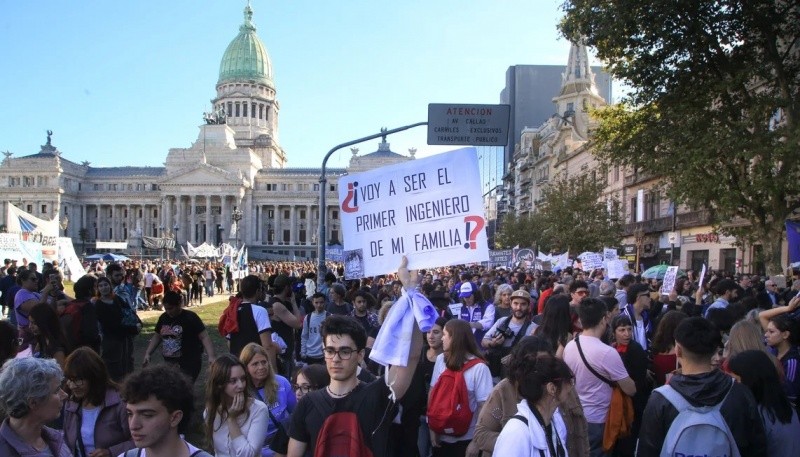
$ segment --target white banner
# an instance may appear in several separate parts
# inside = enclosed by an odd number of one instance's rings
[[[4,259],[8,258],[17,261],[18,265],[22,265],[28,262],[34,262],[41,268],[43,263],[42,250],[42,245],[38,243],[22,241],[18,234],[8,233],[0,233],[0,258]]]
[[[614,248],[604,248],[603,253],[603,257],[605,261],[610,261],[617,260],[618,258],[618,253],[616,249]]]
[[[669,295],[672,291],[675,285],[677,277],[679,266],[669,266],[666,270],[662,285],[661,292],[662,295]]]
[[[628,264],[627,260],[614,260],[606,262],[607,273],[606,271],[606,277],[609,279],[618,279],[628,273]]]
[[[345,175],[338,180],[344,242],[343,260],[346,267],[346,277],[351,278],[384,274],[396,271],[403,254],[409,258],[409,269],[427,268],[488,261],[489,257],[476,148],[470,147],[360,173]]]
[[[122,242],[100,241],[96,241],[96,249],[119,250],[124,250],[128,249],[128,242]]]
[[[583,271],[588,272],[600,268],[604,268],[603,261],[604,261],[603,254],[590,252],[584,252],[578,256],[581,262]]]
[[[59,249],[59,266],[65,278],[73,282],[77,281],[81,277],[86,273],[82,264],[75,253],[71,238],[65,237],[59,237],[58,241]]]
[[[22,210],[8,201],[7,206],[8,208],[6,222],[8,232],[14,234],[19,234],[23,241],[32,242],[41,244],[42,248],[41,257],[45,260],[53,262],[58,262],[58,247],[57,240],[59,236],[59,220],[58,215],[50,221],[40,219]]]

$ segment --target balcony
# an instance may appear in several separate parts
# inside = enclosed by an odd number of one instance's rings
[[[667,231],[672,229],[672,217],[668,216],[649,220],[625,224],[623,232],[623,236],[631,236],[637,229],[641,229],[646,234]]]
[[[676,228],[680,229],[685,228],[689,228],[699,226],[708,225],[712,223],[712,213],[708,210],[701,210],[699,211],[695,211],[679,214],[676,217]]]
[[[636,229],[641,229],[646,234],[668,231],[672,230],[672,216],[667,216],[645,221],[625,224],[623,235],[628,236],[632,235]],[[678,214],[675,219],[675,225],[676,229],[682,229],[712,224],[712,213],[708,210],[701,210]]]
[[[647,181],[656,177],[651,173],[647,173],[639,171],[637,172],[633,172],[632,174],[624,176],[624,186],[630,186]]]

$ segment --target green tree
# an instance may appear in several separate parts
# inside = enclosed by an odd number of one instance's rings
[[[657,0],[568,0],[562,5],[566,14],[559,28],[570,40],[582,40],[595,49],[611,74],[631,89],[622,102],[595,112],[601,123],[595,134],[595,152],[605,164],[621,164],[663,177],[668,196],[693,207],[711,207],[718,232],[737,236],[742,242],[761,242],[771,273],[779,272],[784,223],[800,205],[800,173],[798,116],[800,112],[800,2],[777,0],[685,0],[671,3]]]
[[[502,247],[509,248],[518,244],[523,247],[535,246],[542,252],[563,252],[567,250],[574,254],[586,251],[598,251],[605,246],[616,246],[621,238],[622,225],[618,211],[609,208],[618,208],[617,201],[605,202],[598,201],[597,196],[603,194],[605,184],[586,175],[567,178],[558,177],[543,189],[543,201],[532,215],[521,217],[509,216],[503,220],[502,228],[497,240],[502,240]],[[511,223],[506,223],[509,218]]]

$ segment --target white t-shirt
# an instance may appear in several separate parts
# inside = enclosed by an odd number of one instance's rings
[[[645,328],[643,320],[636,320],[634,317],[633,322],[634,341],[635,341],[641,345],[643,349],[647,350],[648,348],[647,340],[646,335]]]
[[[564,360],[573,372],[576,380],[575,388],[579,396],[588,423],[596,424],[605,422],[611,398],[612,388],[593,374],[582,361],[574,339],[566,345],[564,352]],[[618,352],[613,348],[603,343],[600,339],[585,335],[580,335],[579,338],[584,355],[594,370],[612,382],[624,379],[629,376]]]
[[[271,326],[268,313],[266,309],[256,304],[251,304],[251,309],[258,333],[260,334],[268,330],[271,330]],[[230,340],[230,333],[225,337]]]
[[[516,324],[512,319],[508,325],[509,329],[514,332],[515,338],[506,338],[503,344],[503,347],[511,347],[516,336],[523,327],[524,323]],[[508,318],[504,317],[498,319],[486,333],[482,339],[491,340],[497,335],[497,330]],[[537,326],[532,321],[526,330],[526,334],[522,336],[532,335]]]
[[[200,452],[201,451],[203,451],[190,443],[184,440],[185,445],[186,445],[189,452],[190,456]],[[138,456],[139,457],[145,457],[147,456],[146,451],[146,449],[141,449],[141,453],[139,454],[133,454]],[[126,453],[127,452],[123,452],[117,457],[125,457]]]
[[[101,409],[99,406],[91,409],[85,408],[81,408],[81,428],[80,432],[84,448],[87,454],[91,453],[96,449],[95,446],[94,436],[95,426]]]
[[[469,406],[473,413],[477,410],[478,404],[486,401],[493,388],[492,377],[488,366],[484,363],[480,363],[464,371],[464,377],[468,392],[469,402]],[[441,435],[441,441],[452,443],[472,439],[474,435],[478,414],[473,414],[472,420],[466,434],[458,437],[447,435]],[[435,385],[439,378],[446,368],[444,354],[439,354],[436,359],[431,380],[431,388]]]

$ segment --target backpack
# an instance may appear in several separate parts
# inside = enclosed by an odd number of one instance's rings
[[[87,346],[93,348],[99,348],[101,342],[101,338],[99,330],[99,324],[95,307],[92,303],[84,300],[73,300],[68,303],[60,317],[60,321],[65,331],[65,335],[70,348],[75,348],[83,346]]]
[[[230,334],[230,353],[238,357],[241,351],[248,343],[252,342],[260,344],[260,338],[255,320],[253,315],[252,308],[253,304],[249,303],[240,303],[236,311],[238,327],[238,331]]]
[[[731,432],[720,411],[721,406],[729,396],[735,382],[731,379],[731,386],[722,401],[714,406],[706,406],[696,407],[692,405],[678,392],[669,385],[665,385],[655,390],[662,395],[677,409],[679,414],[673,421],[667,433],[659,456],[664,457],[699,455],[741,457],[739,449]]]
[[[464,363],[461,370],[456,371],[447,369],[442,373],[431,391],[427,413],[429,428],[438,434],[444,434],[454,436],[462,436],[467,433],[473,417],[473,413],[469,406],[468,391],[464,377],[464,373],[470,368],[484,361],[477,357]]]
[[[332,412],[325,411],[319,401],[311,402],[321,415],[326,418],[318,434],[313,457],[370,457],[374,456],[367,444],[355,411],[357,405],[347,402],[337,402]],[[339,411],[344,408],[349,411]]]

